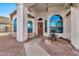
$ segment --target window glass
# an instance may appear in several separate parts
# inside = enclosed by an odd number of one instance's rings
[[[31,33],[33,30],[33,25],[32,21],[28,21],[28,33]]]
[[[14,24],[13,28],[14,26],[14,32],[18,31],[17,30],[17,21],[15,17],[14,21],[13,26]]]
[[[45,32],[47,32],[47,20],[45,20]]]
[[[50,32],[53,33],[51,32],[56,33],[63,33],[63,18],[59,15],[55,15],[51,17],[50,20]]]

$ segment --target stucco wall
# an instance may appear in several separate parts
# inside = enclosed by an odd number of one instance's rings
[[[5,32],[6,32],[5,25],[6,24],[0,24],[0,33]]]
[[[47,37],[48,35],[49,37],[50,31],[49,25],[50,19],[50,17],[54,15],[58,15],[57,14],[62,16],[63,18],[63,33],[57,33],[57,35],[58,35],[65,38],[69,38],[69,40],[71,35],[70,34],[70,15],[67,19],[66,16],[66,12],[65,14],[66,11],[62,8],[64,7],[52,7],[48,8],[48,14],[45,10],[41,11],[38,11],[40,12],[34,11],[30,12],[30,14],[31,14],[36,17],[34,19],[30,18],[27,19],[27,21],[31,20],[33,23],[33,33],[29,33],[28,36],[31,37],[35,37],[33,36],[38,35],[38,20],[39,18],[43,18],[44,19],[40,22],[43,22],[43,35]],[[45,20],[47,20],[48,21],[47,26],[48,24],[47,32],[45,32],[45,27],[44,23],[45,25]],[[16,33],[15,32],[14,33],[12,29],[12,34],[15,38],[16,37]],[[16,16],[13,17],[16,18]]]
[[[67,37],[70,41],[71,39],[71,15],[67,17],[65,18],[67,18],[66,21],[66,31]]]
[[[64,9],[61,7],[51,7],[49,8],[48,9],[48,14],[45,10],[43,11],[37,12],[36,16],[36,20],[38,20],[40,17],[43,18],[43,35],[47,37],[48,35],[49,37],[50,31],[49,25],[50,19],[50,17],[54,15],[58,15],[57,14],[62,16],[63,18],[63,33],[57,33],[57,35],[63,37],[67,38],[66,33],[66,23],[65,22],[67,21],[65,17],[66,14]],[[47,31],[46,33],[44,29],[45,25],[44,24],[45,22],[46,19],[48,21],[48,25],[47,23],[48,27]],[[38,25],[37,28],[38,30]],[[38,32],[37,33],[38,35]]]
[[[0,16],[0,32],[6,32],[6,31],[6,26],[8,30],[7,31],[10,32],[11,32],[11,22],[10,18],[2,16]]]
[[[65,23],[64,21],[65,25],[65,34],[66,38],[70,40],[71,42],[71,14],[67,16],[67,15],[70,11],[70,9],[67,9],[65,12]]]

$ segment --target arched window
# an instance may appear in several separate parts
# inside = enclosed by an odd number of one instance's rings
[[[33,29],[33,25],[32,21],[28,21],[28,33],[32,33]]]
[[[15,18],[13,23],[14,31],[15,33],[17,30],[17,19]]]
[[[55,15],[51,17],[50,20],[50,33],[63,33],[63,18],[59,15]]]

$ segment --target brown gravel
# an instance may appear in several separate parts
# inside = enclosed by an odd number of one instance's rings
[[[8,36],[0,36],[0,56],[25,56],[25,52],[24,48],[23,43],[17,42],[15,38],[10,35],[6,35]]]
[[[66,40],[60,39],[57,41],[53,41],[52,43],[48,44],[46,43],[44,37],[39,43],[42,48],[46,50],[44,51],[47,51],[49,55],[50,54],[52,56],[79,56],[79,50],[78,52],[75,48],[74,50],[74,46],[73,48],[72,45],[68,42]],[[50,44],[51,44],[51,45],[50,46]]]

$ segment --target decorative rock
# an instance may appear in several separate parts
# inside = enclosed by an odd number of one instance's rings
[[[48,45],[52,46],[52,41],[50,40],[45,40],[45,43]]]

